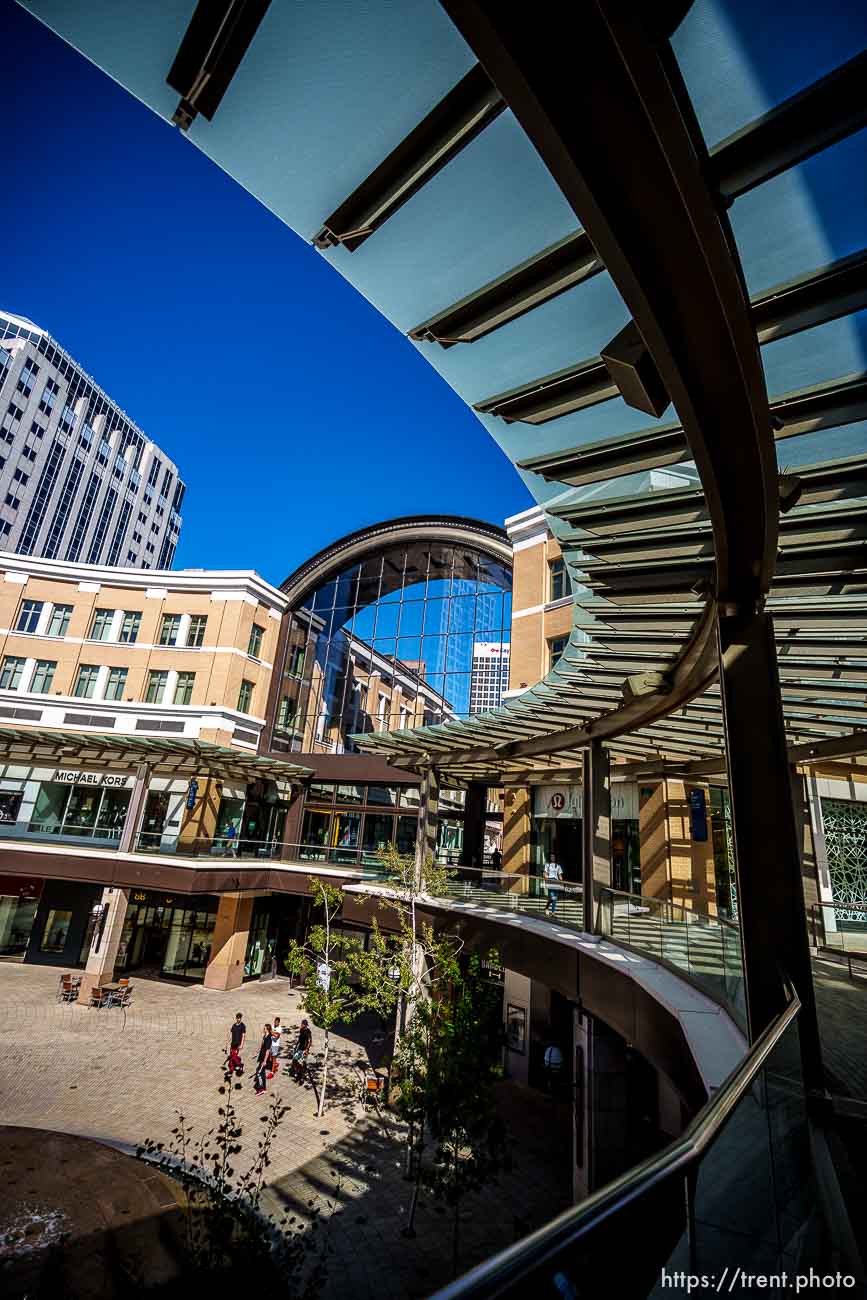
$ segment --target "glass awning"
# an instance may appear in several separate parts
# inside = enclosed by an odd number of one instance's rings
[[[196,116],[187,137],[306,240],[395,325],[476,412],[545,511],[566,558],[575,602],[568,650],[546,679],[490,714],[415,731],[358,735],[358,746],[406,766],[434,761],[455,779],[514,777],[576,764],[590,737],[600,735],[616,754],[710,761],[722,748],[722,716],[714,678],[715,631],[710,615],[718,574],[710,515],[684,433],[685,412],[626,403],[610,360],[612,344],[628,329],[631,313],[586,231],[524,131],[441,6],[420,0],[394,4],[317,0],[316,5],[270,4],[211,121]],[[867,8],[838,0],[794,8],[784,0],[694,0],[670,42],[706,152],[706,179],[717,209],[727,214],[760,351],[780,479],[781,530],[766,608],[774,614],[789,744],[833,741],[865,726],[863,634],[867,620],[867,245],[862,217],[867,205]],[[189,3],[124,7],[105,0],[22,0],[29,10],[170,122],[178,94],[165,83],[190,19]],[[609,740],[606,719],[650,693],[660,714]],[[676,708],[671,702],[686,663],[707,666],[703,688]]]
[[[15,729],[0,725],[0,760],[8,765],[36,765],[44,763],[100,765],[110,764],[131,769],[145,763],[156,776],[191,777],[205,775],[246,783],[258,779],[291,782],[312,776],[310,769],[286,761],[245,753],[209,742],[190,738],[161,739],[103,734],[86,734],[33,727]]]

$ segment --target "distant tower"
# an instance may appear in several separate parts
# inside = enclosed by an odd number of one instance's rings
[[[508,689],[510,647],[508,642],[474,642],[470,692],[470,714],[477,714],[496,707],[501,703],[504,692]]]
[[[54,559],[142,569],[170,569],[182,524],[180,513],[185,487],[174,464],[47,333],[28,319],[0,312],[0,550]]]

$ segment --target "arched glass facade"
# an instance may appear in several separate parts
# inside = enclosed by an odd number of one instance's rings
[[[295,751],[340,753],[354,749],[349,737],[356,733],[417,727],[465,716],[494,706],[507,685],[511,610],[511,568],[501,560],[469,546],[426,541],[393,543],[331,575],[305,597],[291,613],[275,721],[275,741]]]

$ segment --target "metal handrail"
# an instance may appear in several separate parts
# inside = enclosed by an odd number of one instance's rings
[[[698,918],[702,920],[714,922],[731,930],[740,935],[740,929],[739,924],[729,918],[718,915],[712,916],[708,913],[688,908],[672,900],[657,898],[637,894],[627,891],[619,890],[603,884],[600,888],[600,894],[620,897],[629,900],[634,900],[641,904],[653,904],[681,912],[688,920]]]
[[[567,1210],[519,1242],[482,1262],[463,1276],[433,1294],[430,1300],[472,1300],[492,1296],[518,1281],[531,1268],[560,1253],[658,1185],[689,1169],[717,1139],[789,1026],[794,1022],[802,1006],[791,982],[786,978],[782,983],[787,1005],[766,1028],[745,1056],[689,1124],[682,1135],[662,1151],[640,1163],[592,1195],[579,1206]]]

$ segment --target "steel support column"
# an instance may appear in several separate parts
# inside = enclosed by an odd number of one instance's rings
[[[751,613],[719,616],[720,679],[727,752],[749,1035],[753,1042],[785,1006],[780,968],[791,978],[803,1006],[798,1019],[804,1076],[807,1087],[821,1092],[824,1082],[801,875],[797,827],[784,726],[772,619],[766,614]]]
[[[459,865],[467,867],[479,867],[483,865],[487,801],[487,786],[478,782],[472,782],[467,786],[464,809],[463,839]]]
[[[417,888],[421,888],[424,876],[425,863],[436,856],[438,823],[439,778],[435,768],[427,767],[421,776],[415,855],[415,876]]]
[[[583,928],[588,933],[600,933],[599,913],[595,903],[595,895],[599,886],[611,886],[610,760],[608,752],[599,741],[593,741],[584,752],[582,830],[582,873],[584,908]]]

